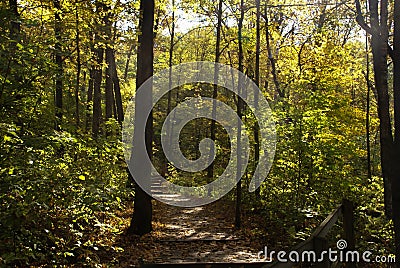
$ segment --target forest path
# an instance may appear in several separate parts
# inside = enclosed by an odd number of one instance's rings
[[[122,249],[117,256],[113,256],[113,263],[121,267],[136,267],[140,262],[149,263],[171,263],[194,262],[258,262],[257,254],[261,249],[252,239],[250,234],[252,226],[248,226],[240,230],[234,229],[234,203],[222,200],[200,207],[190,208],[185,208],[170,206],[153,199],[153,232],[142,237],[123,234],[114,242],[114,246]],[[124,219],[125,225],[129,224],[132,213],[131,207],[121,215]]]

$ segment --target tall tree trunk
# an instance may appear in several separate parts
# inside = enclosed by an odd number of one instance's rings
[[[118,121],[121,126],[124,120],[124,116],[123,109],[121,92],[120,87],[120,83],[116,67],[115,55],[115,51],[113,50],[111,54],[111,59],[110,63],[113,83],[114,89],[114,93],[116,109],[117,121]]]
[[[101,94],[102,72],[102,66],[104,58],[104,50],[102,46],[104,42],[104,37],[103,39],[102,34],[103,28],[102,30],[101,22],[98,22],[96,30],[94,40],[95,45],[94,46],[94,51],[95,63],[93,77],[93,104],[92,127],[92,133],[94,137],[98,136],[100,132],[100,126],[102,118],[101,98],[102,98]],[[96,12],[100,15],[104,10],[104,4],[96,0]]]
[[[393,155],[392,164],[394,168],[392,182],[393,189],[392,196],[392,201],[394,222],[395,232],[395,239],[397,263],[397,267],[400,267],[400,260],[399,262],[400,254],[400,164],[399,166],[400,160],[400,0],[394,0],[394,29],[393,52],[393,57],[394,71],[393,77],[394,99],[394,122],[395,130],[393,151]]]
[[[106,72],[105,103],[106,109],[105,114],[106,120],[107,120],[113,117],[113,110],[115,102],[114,102],[113,81],[113,73],[111,69],[112,68],[111,64],[113,55],[112,47],[111,49],[108,45],[106,51],[106,61],[107,65]]]
[[[175,26],[175,0],[172,0],[172,20],[170,32],[169,56],[169,87],[167,105],[167,111],[166,113],[168,116],[171,111],[172,101],[172,93],[171,89],[172,85],[172,71],[171,67],[173,66],[173,58],[174,46]],[[166,157],[164,156],[162,169],[161,171],[163,177],[167,173],[167,169],[168,161]],[[167,130],[172,132],[172,129]]]
[[[137,71],[136,88],[138,89],[147,79],[153,75],[153,46],[154,42],[153,37],[154,13],[154,0],[140,0],[140,10],[141,14],[139,24],[140,35],[138,40],[139,45],[137,59]],[[135,190],[134,211],[128,232],[131,233],[141,235],[151,232],[152,228],[151,222],[152,220],[152,207],[151,198],[139,185],[135,184]],[[131,162],[133,169],[137,170],[140,176],[150,183],[151,177],[151,166],[138,166],[140,161],[136,161],[134,157],[141,157],[142,152],[134,142]],[[147,119],[144,137],[142,131],[134,131],[134,140],[140,141],[145,137],[146,143],[146,148],[148,154],[152,155],[152,113]],[[139,112],[141,109],[152,106],[152,93],[151,91],[142,99],[136,99],[135,114],[135,124],[142,122],[146,119]]]
[[[260,84],[260,14],[260,0],[256,0],[256,48],[255,71],[255,82],[258,88]],[[254,156],[255,166],[257,166],[259,161],[260,152],[259,141],[259,131],[257,122],[255,122],[253,128],[254,137],[255,141]],[[254,106],[257,111],[258,108],[259,93],[258,89],[254,89]],[[260,198],[260,186],[255,192],[256,197]],[[255,181],[258,182],[259,178],[259,174],[255,170]]]
[[[55,26],[54,30],[56,43],[55,44],[55,60],[56,68],[55,91],[55,109],[56,109],[55,113],[56,117],[55,128],[56,130],[60,130],[62,120],[62,116],[63,96],[62,97],[63,89],[63,75],[62,52],[62,44],[61,13],[61,7],[60,0],[54,0],[53,2],[55,10]]]
[[[273,77],[273,81],[275,86],[275,88],[279,96],[279,97],[283,98],[285,93],[281,90],[279,81],[277,76],[276,63],[274,56],[272,55],[272,51],[270,43],[269,23],[268,14],[268,8],[267,2],[264,7],[265,19],[265,28],[266,44],[267,48],[268,56],[271,66],[271,73]]]
[[[91,114],[90,109],[92,105],[93,98],[94,84],[94,70],[93,66],[90,70],[89,77],[88,86],[88,90],[86,104],[86,121],[85,128],[88,133],[89,131],[89,127],[91,120]]]
[[[371,90],[369,80],[370,75],[369,68],[369,57],[368,40],[368,36],[366,35],[365,45],[366,49],[366,77],[367,89],[366,110],[366,133],[367,153],[367,172],[368,182],[371,182],[372,178],[371,165],[371,156],[370,135],[370,94]]]
[[[104,22],[106,29],[107,41],[106,52],[105,50],[106,58],[106,65],[107,63],[105,82],[106,80],[105,87],[105,116],[106,120],[112,118],[113,114],[114,98],[113,89],[113,85],[111,65],[113,51],[112,50],[112,35],[111,30],[112,26],[110,16],[111,16],[110,7],[107,5],[105,5],[105,9],[107,13],[104,18]]]
[[[222,18],[222,7],[223,1],[219,0],[218,9],[217,27],[217,31],[215,51],[215,62],[219,64],[220,58],[220,42],[221,38]],[[219,71],[217,66],[215,66],[214,71],[214,79],[213,92],[212,96],[213,100],[212,117],[215,118],[216,114],[216,102],[218,91],[217,92],[218,86],[217,87],[218,81],[218,75]],[[207,171],[207,176],[210,183],[213,180],[214,172],[214,161],[208,166]],[[215,120],[212,120],[211,123],[210,132],[210,136],[211,140],[215,140],[215,135],[216,125]],[[215,154],[214,150],[214,147],[212,147],[210,153],[210,157]],[[211,193],[211,192],[207,193],[210,197]]]
[[[79,95],[80,83],[81,67],[80,42],[79,21],[78,3],[77,2],[75,3],[76,7],[76,12],[75,16],[76,24],[76,33],[77,61],[76,83],[75,88],[75,106],[76,122],[76,126],[78,130],[80,122],[79,109]]]
[[[394,35],[392,56],[393,62],[394,115],[394,138],[392,131],[392,123],[390,113],[390,101],[388,88],[388,67],[387,60],[389,47],[388,42],[389,29],[388,28],[388,0],[369,0],[370,26],[366,23],[361,11],[361,6],[359,0],[356,0],[357,17],[357,21],[362,28],[371,35],[371,42],[373,57],[373,61],[375,85],[377,93],[378,111],[378,116],[380,120],[380,131],[381,163],[384,184],[385,211],[388,218],[393,218],[394,224],[396,252],[396,257],[400,256],[400,155],[400,56],[400,5],[399,0],[394,0]],[[398,259],[395,267],[400,267]],[[380,5],[380,12],[377,11]]]
[[[238,182],[236,186],[236,200],[235,223],[235,227],[240,229],[241,225],[241,213],[242,191],[242,185],[241,187],[242,182],[241,178],[242,162],[242,155],[241,140],[242,132],[241,125],[242,115],[243,101],[239,96],[243,89],[243,83],[242,78],[239,74],[238,81],[238,90],[237,113],[238,117],[237,126],[237,152],[236,175],[236,179]],[[238,26],[238,49],[239,71],[243,73],[243,40],[242,34],[244,15],[244,0],[240,0],[240,16]]]
[[[393,144],[392,125],[391,126],[388,84],[387,48],[388,38],[387,13],[388,6],[386,0],[381,3],[381,12],[380,17],[382,23],[379,23],[378,6],[378,2],[375,0],[370,0],[371,26],[374,29],[379,30],[380,34],[378,35],[372,35],[371,42],[373,55],[375,87],[376,86],[378,98],[378,114],[380,121],[380,133],[381,155],[382,174],[384,179],[385,203],[385,210],[388,218],[392,218],[392,200],[391,169],[390,164],[392,157],[391,152]]]
[[[101,103],[101,94],[102,72],[102,66],[104,54],[104,49],[98,46],[95,50],[96,65],[94,70],[93,87],[93,104],[92,127],[92,132],[94,137],[98,137],[100,130],[100,124],[102,116]]]
[[[133,51],[135,45],[133,44],[132,44],[129,49],[126,62],[125,67],[124,74],[123,78],[125,82],[127,82],[129,69],[130,61]]]

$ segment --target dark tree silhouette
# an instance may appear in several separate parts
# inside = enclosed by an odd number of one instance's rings
[[[139,88],[147,79],[153,75],[153,36],[154,14],[154,0],[141,0],[140,5],[140,10],[141,14],[139,24],[140,34],[138,39],[139,43],[137,58],[137,72],[136,87]],[[141,188],[136,183],[135,190],[134,211],[128,233],[142,235],[152,231],[152,227],[151,223],[152,219],[152,208],[151,197]],[[151,166],[138,166],[138,161],[135,161],[135,157],[139,157],[135,150],[136,147],[134,143],[131,161],[133,169],[137,170],[137,173],[145,179],[151,180]],[[152,93],[151,91],[142,99],[136,99],[136,105],[135,122],[146,119],[141,118],[140,110],[147,107],[152,106]],[[147,154],[149,153],[151,159],[152,145],[152,113],[147,120],[145,134]],[[134,140],[141,140],[141,131],[135,131],[134,136]]]

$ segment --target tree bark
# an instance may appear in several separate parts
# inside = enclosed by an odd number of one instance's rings
[[[54,0],[53,3],[55,10],[55,26],[54,31],[56,43],[55,44],[55,62],[56,66],[55,91],[55,110],[56,108],[55,115],[56,115],[55,128],[56,130],[60,130],[61,126],[62,119],[63,93],[63,75],[62,52],[62,43],[61,14],[61,7],[60,0]]]
[[[137,89],[150,77],[153,75],[153,46],[154,42],[153,37],[154,13],[154,0],[140,0],[140,10],[141,14],[139,24],[140,33],[138,40],[139,46],[137,58],[137,76],[136,85]],[[142,235],[152,231],[152,227],[151,223],[152,219],[152,207],[151,198],[142,188],[135,184],[135,190],[134,211],[128,233]],[[138,170],[139,176],[141,176],[150,183],[151,175],[151,166],[137,166],[139,161],[135,161],[135,157],[140,157],[140,153],[136,154],[136,149],[137,147],[134,142],[131,160],[132,168]],[[145,136],[147,153],[151,156],[152,152],[152,115],[151,113],[146,123]],[[152,93],[151,90],[144,98],[136,101],[135,111],[139,111],[144,108],[152,106]],[[141,140],[143,135],[140,131],[134,131],[134,140]],[[136,113],[135,114],[135,122],[139,122],[139,120],[144,120],[143,115]]]
[[[133,43],[130,47],[129,51],[128,52],[127,58],[125,66],[124,74],[123,78],[125,82],[127,82],[129,69],[130,61],[134,47]]]
[[[102,72],[102,66],[104,54],[104,49],[100,47],[99,47],[95,49],[96,66],[94,68],[93,95],[93,104],[92,127],[92,132],[94,137],[98,137],[100,130],[100,124],[102,115],[101,104],[101,94]]]
[[[261,41],[260,34],[260,0],[256,0],[256,48],[255,71],[255,82],[258,88],[260,84],[260,45]],[[253,128],[254,137],[255,141],[254,156],[255,160],[255,166],[257,166],[259,161],[260,152],[259,139],[259,130],[257,122],[255,122]],[[256,110],[258,109],[259,93],[257,88],[254,92],[254,106]],[[258,199],[260,196],[260,187],[255,190],[255,194]],[[254,173],[256,183],[259,179],[259,173]]]
[[[220,42],[221,38],[222,18],[222,7],[223,1],[219,0],[218,6],[217,31],[215,51],[215,62],[219,64],[220,56]],[[216,115],[216,100],[218,93],[217,88],[218,90],[218,75],[219,71],[217,65],[214,70],[214,81],[212,98],[214,99],[213,104],[212,115],[214,119]],[[214,172],[214,164],[213,162],[208,166],[207,171],[207,176],[210,183],[213,180]],[[210,136],[211,140],[215,140],[215,133],[216,125],[215,120],[212,120],[211,123],[210,132]],[[213,146],[210,152],[210,157],[215,154]],[[207,193],[210,197],[211,193],[211,192]]]
[[[76,12],[75,16],[76,24],[76,33],[77,61],[76,83],[75,88],[75,105],[76,123],[76,127],[78,130],[80,122],[79,107],[79,93],[80,83],[81,67],[80,42],[79,21],[78,3],[75,3],[76,7]]]
[[[88,133],[89,131],[89,127],[91,120],[91,114],[90,110],[93,99],[94,83],[94,68],[92,68],[90,69],[88,85],[88,90],[86,104],[86,121],[85,128]]]
[[[394,0],[394,29],[393,52],[393,78],[394,100],[394,121],[395,131],[394,136],[393,157],[392,164],[395,170],[393,170],[392,187],[393,187],[392,196],[393,216],[394,220],[396,252],[395,252],[397,259],[400,258],[400,164],[399,166],[400,160],[400,0]],[[400,262],[398,259],[395,266],[400,267]]]
[[[243,83],[242,78],[239,74],[238,81],[238,90],[237,113],[238,117],[237,128],[237,152],[236,179],[238,182],[236,186],[236,200],[235,223],[235,227],[240,229],[241,225],[241,212],[242,192],[242,188],[241,184],[242,182],[241,178],[242,162],[242,158],[241,151],[242,153],[241,142],[241,138],[242,134],[241,123],[242,117],[243,101],[239,96],[243,89]],[[243,73],[243,40],[242,34],[244,15],[244,0],[240,0],[240,16],[238,26],[238,50],[239,71]]]
[[[273,81],[275,86],[275,88],[279,96],[279,97],[283,98],[285,94],[283,94],[285,93],[281,90],[279,81],[277,76],[276,63],[275,59],[272,54],[272,51],[270,43],[269,24],[267,2],[264,7],[265,19],[265,26],[266,44],[267,48],[268,56],[271,66],[271,73],[273,77]]]
[[[169,54],[169,89],[167,97],[167,110],[166,115],[168,116],[171,111],[172,101],[172,71],[171,67],[173,66],[173,57],[174,47],[175,27],[175,0],[172,0],[172,20],[170,32]],[[166,157],[164,155],[163,167],[162,165],[161,171],[163,177],[167,172],[168,161]],[[172,131],[172,129],[170,129],[166,131]]]
[[[104,58],[104,52],[103,43],[104,41],[102,37],[102,30],[101,23],[98,23],[97,28],[95,34],[94,42],[95,44],[93,49],[95,59],[95,63],[93,77],[93,104],[92,127],[92,133],[95,138],[99,135],[100,131],[100,125],[102,117],[101,100],[101,94],[102,72],[102,66]],[[104,10],[104,4],[97,1],[96,4],[96,13],[101,14]]]
[[[105,100],[106,112],[105,114],[106,120],[112,118],[113,114],[114,103],[113,80],[113,73],[111,69],[112,67],[111,65],[113,53],[112,49],[108,46],[106,49],[106,61],[107,65],[106,74],[106,79],[105,96]]]
[[[112,73],[112,77],[114,89],[115,102],[116,108],[117,120],[121,126],[124,120],[124,114],[123,109],[121,92],[120,87],[120,83],[116,67],[115,55],[115,51],[113,50],[111,54],[111,59],[110,64]]]
[[[106,34],[108,38],[107,43],[105,54],[106,54],[106,62],[107,66],[106,70],[105,97],[105,116],[106,120],[112,118],[113,114],[114,103],[113,80],[112,76],[113,76],[111,68],[111,63],[113,54],[112,43],[112,35],[111,30],[112,26],[110,17],[111,15],[110,8],[107,4],[105,7],[107,13],[104,18],[104,22],[106,29]]]

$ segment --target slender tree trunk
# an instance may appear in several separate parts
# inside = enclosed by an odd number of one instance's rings
[[[127,58],[125,66],[124,74],[123,78],[125,82],[127,82],[129,69],[130,61],[133,51],[135,45],[133,43],[130,47],[129,52],[128,50]]]
[[[107,5],[105,5],[105,9],[107,13],[104,18],[104,22],[106,29],[105,31],[107,36],[107,46],[105,51],[106,57],[106,65],[107,63],[105,82],[105,116],[106,120],[112,118],[113,114],[114,101],[113,86],[112,74],[111,65],[113,51],[112,50],[112,35],[111,30],[112,26],[110,17],[111,17],[110,7]]]
[[[91,114],[90,109],[92,105],[93,98],[94,84],[94,68],[90,69],[88,85],[88,89],[86,105],[86,121],[85,128],[88,133],[89,131],[89,125],[91,121]]]
[[[104,49],[100,47],[99,47],[95,49],[95,51],[96,65],[94,69],[93,88],[93,104],[92,127],[92,132],[94,137],[98,137],[100,130],[100,124],[102,116],[101,103],[101,94],[102,72],[102,66],[104,54]],[[98,40],[98,36],[96,39]]]
[[[219,64],[220,56],[220,43],[221,39],[222,17],[222,7],[223,1],[219,0],[218,6],[217,31],[215,51],[215,62]],[[216,66],[214,70],[214,77],[213,94],[212,96],[213,100],[212,117],[215,118],[216,114],[216,102],[218,91],[218,85],[217,87],[218,81],[218,76],[219,70],[217,66]],[[212,182],[214,175],[214,161],[208,166],[207,171],[207,176],[209,180],[208,182]],[[210,132],[210,136],[211,140],[215,140],[215,135],[216,125],[215,120],[212,120],[211,123]],[[213,146],[210,152],[210,157],[215,154]],[[210,197],[211,193],[211,192],[207,193]]]
[[[235,224],[236,229],[241,227],[241,212],[242,192],[242,188],[241,184],[242,182],[241,178],[242,162],[242,155],[241,140],[242,132],[241,125],[242,115],[243,103],[242,99],[238,96],[237,107],[237,113],[238,117],[237,126],[237,158],[236,179],[238,182],[236,186],[236,201]],[[241,0],[240,5],[240,16],[238,26],[238,49],[239,71],[243,73],[243,45],[242,34],[244,15],[244,0]],[[239,74],[238,83],[238,91],[239,95],[243,89],[243,85],[244,81],[242,81],[242,78]]]
[[[95,138],[100,134],[100,125],[102,120],[102,116],[101,99],[102,99],[101,92],[101,86],[103,77],[103,72],[102,67],[104,59],[104,47],[103,49],[104,38],[102,37],[102,33],[104,30],[102,26],[102,22],[98,22],[97,25],[94,40],[93,52],[95,59],[95,64],[93,74],[93,104],[92,127],[92,133]],[[103,13],[106,5],[101,2],[96,0],[96,11],[99,15]]]
[[[121,126],[124,120],[124,116],[123,109],[121,92],[120,87],[120,83],[116,67],[115,55],[115,51],[113,50],[111,54],[111,59],[110,64],[111,68],[114,91],[116,109],[117,120]]]
[[[260,84],[260,14],[260,0],[256,0],[256,49],[255,72],[255,82],[257,86],[258,88]],[[253,128],[254,137],[255,141],[254,156],[255,162],[255,166],[257,166],[259,161],[260,152],[259,139],[259,130],[257,122],[255,122]],[[259,93],[258,89],[254,90],[254,106],[256,110],[258,109]],[[260,187],[256,189],[255,194],[258,199],[260,196]],[[256,182],[258,182],[259,178],[259,173],[254,174]]]
[[[140,33],[139,38],[139,46],[137,60],[137,74],[136,87],[139,88],[147,79],[153,75],[153,46],[154,42],[153,37],[154,15],[154,0],[140,0],[140,8],[141,14],[139,24]],[[151,198],[142,188],[135,184],[135,190],[134,211],[128,232],[131,233],[141,235],[151,232],[152,228],[151,222],[152,220],[152,207]],[[142,138],[146,138],[146,146],[147,152],[151,158],[152,150],[152,114],[148,117],[145,130],[145,137],[143,137],[141,131],[134,131],[134,140],[142,140]],[[146,179],[150,184],[151,176],[151,166],[137,166],[140,161],[135,161],[135,157],[140,157],[141,152],[136,150],[137,147],[134,142],[131,163],[134,169],[138,170],[139,175]],[[136,100],[135,110],[139,111],[144,108],[152,106],[152,93],[150,90],[144,99]],[[142,115],[137,112],[135,114],[135,124],[141,120],[145,120]]]
[[[172,93],[171,89],[172,85],[172,71],[171,67],[173,66],[173,58],[174,46],[175,26],[175,0],[172,0],[172,20],[170,32],[169,56],[169,89],[168,93],[167,110],[166,115],[167,113],[168,116],[171,111],[172,101]],[[163,177],[167,173],[167,169],[168,161],[165,155],[161,172]],[[167,130],[172,132],[172,129]]]
[[[111,64],[113,55],[112,47],[111,49],[109,46],[106,49],[106,61],[107,65],[106,74],[106,80],[105,97],[106,115],[105,113],[106,120],[107,120],[113,117],[114,100],[113,83],[113,74],[111,68],[112,68]]]
[[[55,128],[56,130],[60,130],[62,120],[62,116],[63,96],[62,97],[63,89],[63,75],[62,52],[62,44],[61,13],[61,7],[60,0],[54,0],[53,2],[55,10],[55,26],[54,30],[56,43],[55,44],[55,61],[56,67],[55,94],[55,109],[56,109],[55,113],[56,117]]]
[[[80,122],[79,107],[79,93],[80,83],[81,67],[80,42],[79,21],[78,3],[75,3],[76,7],[76,18],[75,16],[76,24],[76,36],[77,56],[77,69],[76,76],[75,97],[75,106],[76,122],[76,126],[78,130]]]
[[[365,39],[366,47],[366,81],[367,85],[366,114],[366,133],[367,153],[367,170],[368,182],[371,182],[372,178],[371,165],[371,158],[370,137],[370,94],[371,90],[369,80],[370,73],[369,70],[369,56],[368,41],[368,37],[366,34],[366,41]]]
[[[273,77],[273,81],[275,86],[275,88],[279,96],[279,97],[283,98],[285,93],[281,90],[279,81],[277,76],[276,63],[275,59],[272,54],[272,51],[270,43],[270,42],[269,24],[267,2],[264,7],[265,19],[265,26],[266,44],[267,48],[268,56],[271,66],[271,73]]]

